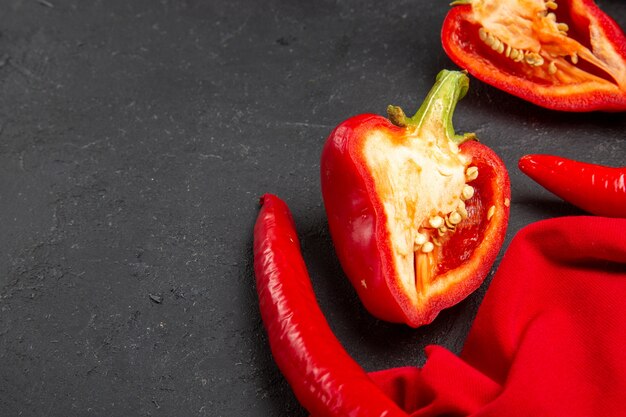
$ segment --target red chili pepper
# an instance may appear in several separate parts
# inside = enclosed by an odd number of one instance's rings
[[[519,161],[519,169],[539,184],[559,197],[588,212],[599,216],[616,217],[626,218],[626,167],[617,168],[577,161],[557,156],[547,155],[525,155]]]
[[[394,322],[403,322],[414,327],[430,323],[441,310],[459,302],[480,286],[490,269],[503,242],[509,213],[510,186],[507,172],[502,162],[492,150],[474,140],[474,134],[456,135],[452,126],[452,114],[457,102],[467,91],[470,79],[462,72],[442,71],[422,107],[412,118],[406,117],[398,107],[390,106],[388,110],[391,120],[372,114],[358,115],[340,124],[331,134],[324,147],[321,162],[321,186],[331,234],[337,254],[344,270],[365,306],[375,317]]]
[[[320,417],[342,416],[365,417],[408,417],[405,413],[373,383],[364,371],[345,351],[330,329],[317,303],[302,256],[292,217],[286,204],[276,196],[267,194],[260,199],[262,205],[254,230],[254,264],[261,314],[273,356],[279,368],[291,386],[298,400],[312,415]]]
[[[626,111],[626,37],[618,25],[591,0],[457,0],[444,20],[441,37],[444,50],[453,61],[479,79],[495,87],[538,105],[551,109],[577,112],[597,110],[614,111]]]

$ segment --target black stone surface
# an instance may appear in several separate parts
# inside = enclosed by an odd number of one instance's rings
[[[432,325],[416,330],[377,321],[364,311],[341,270],[332,250],[319,188],[319,154],[325,138],[338,122],[363,111],[383,114],[388,103],[399,104],[409,111],[419,105],[440,68],[455,68],[440,46],[439,31],[448,1],[395,1],[179,0],[1,0],[0,15],[0,416],[306,416],[272,361],[259,315],[253,280],[251,246],[258,197],[267,191],[280,195],[292,208],[315,290],[329,323],[349,352],[367,370],[424,363],[423,347],[434,342],[459,353],[490,279],[466,301],[443,313]],[[457,130],[474,132],[501,155],[510,171],[513,197],[507,243],[522,226],[542,218],[581,213],[523,177],[515,163],[525,153],[553,153],[609,165],[623,165],[626,155],[625,114],[567,114],[541,109],[474,80],[455,114]],[[620,0],[601,0],[599,4],[626,28],[626,5]]]

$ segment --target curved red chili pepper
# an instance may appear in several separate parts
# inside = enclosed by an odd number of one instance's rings
[[[332,332],[318,306],[302,256],[292,217],[286,204],[274,195],[266,194],[261,199],[262,206],[254,230],[254,264],[261,315],[267,332],[272,353],[279,368],[291,386],[295,395],[302,405],[314,416],[393,417],[408,417],[405,413],[373,383],[361,367],[348,355]]]
[[[577,161],[557,156],[532,154],[524,156],[519,160],[519,169],[539,184],[556,195],[576,206],[595,215],[611,217],[626,217],[626,167],[617,168]]]

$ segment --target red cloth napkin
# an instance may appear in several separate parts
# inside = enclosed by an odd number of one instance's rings
[[[372,379],[412,417],[459,417],[463,416],[490,417],[626,417],[626,219],[613,219],[597,217],[566,217],[542,221],[526,227],[514,238],[500,265],[481,306],[460,357],[438,346],[427,347],[427,361],[423,368],[406,367],[371,373]]]

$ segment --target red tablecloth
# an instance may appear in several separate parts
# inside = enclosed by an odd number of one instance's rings
[[[438,346],[427,347],[428,358],[422,369],[407,367],[371,373],[372,378],[412,416],[429,417],[475,416],[486,417],[609,417],[626,416],[626,220],[595,217],[567,217],[541,221],[526,227],[514,238],[501,263],[482,304],[460,357]]]

